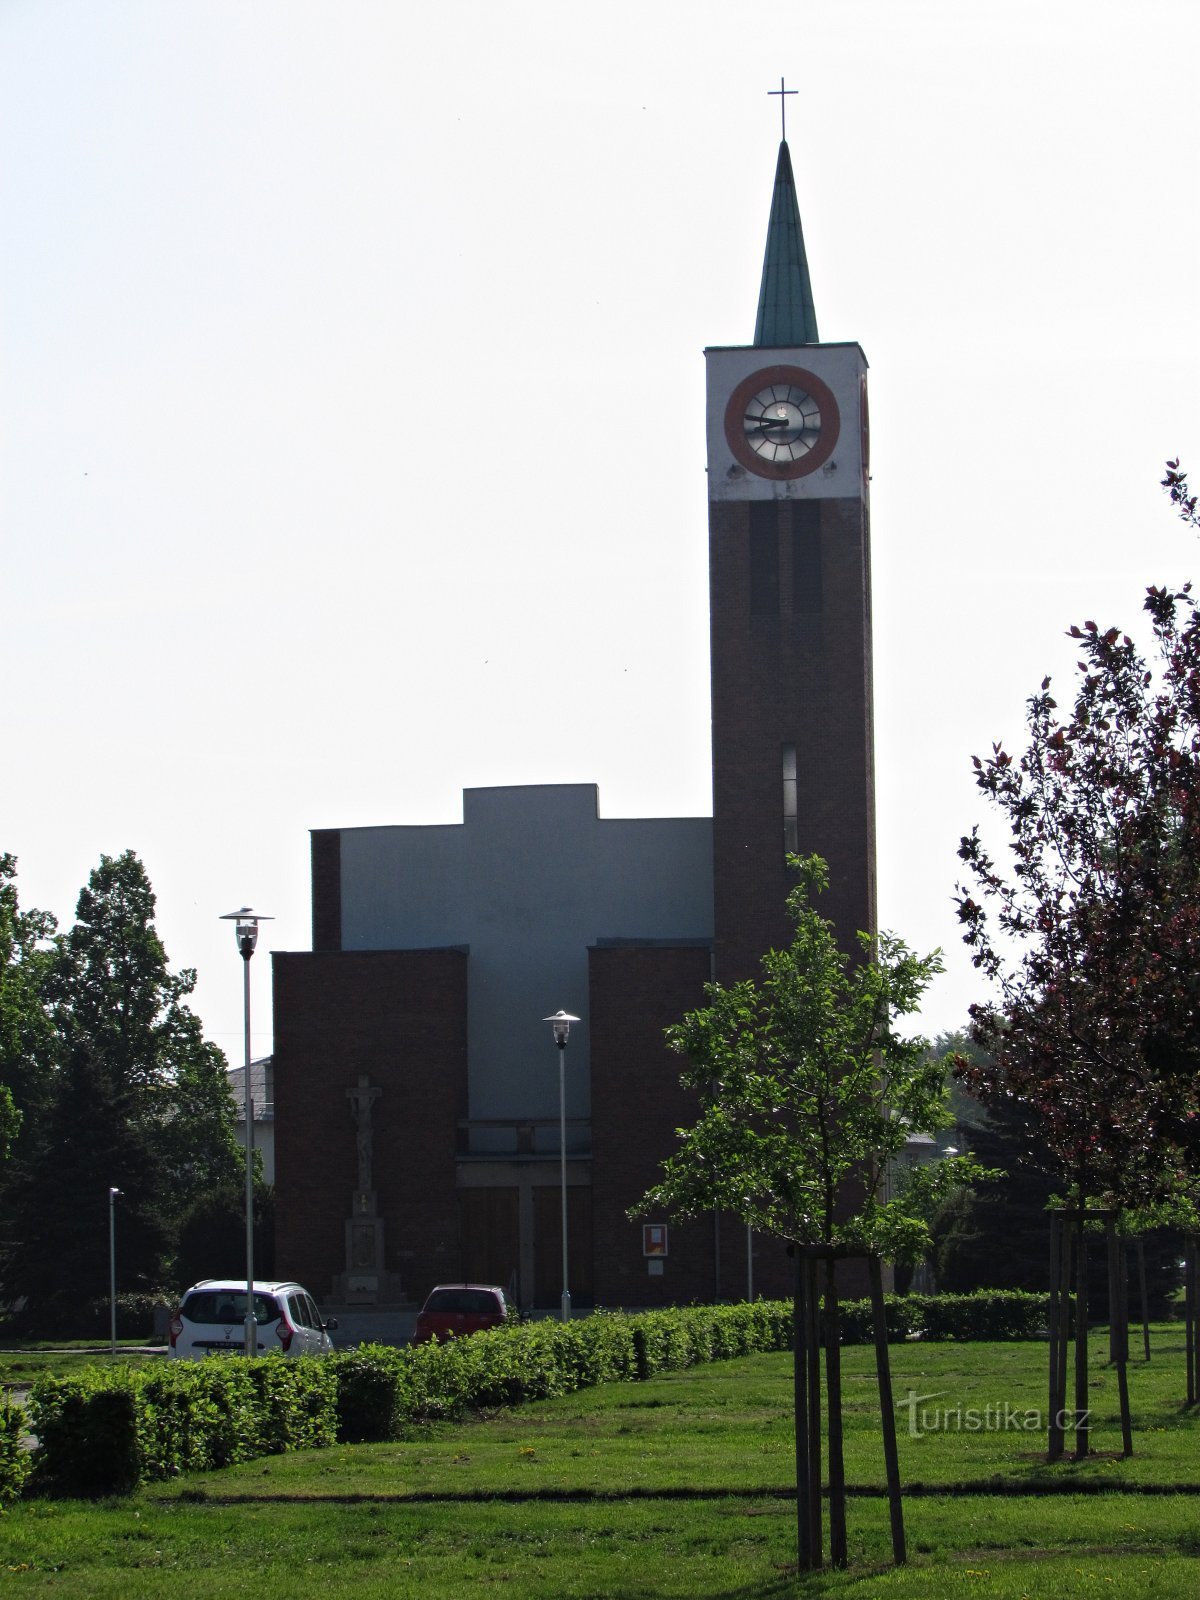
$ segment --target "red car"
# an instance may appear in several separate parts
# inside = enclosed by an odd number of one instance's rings
[[[502,1287],[473,1284],[437,1285],[430,1293],[418,1316],[412,1342],[419,1344],[435,1338],[441,1340],[473,1333],[517,1320],[517,1311]]]

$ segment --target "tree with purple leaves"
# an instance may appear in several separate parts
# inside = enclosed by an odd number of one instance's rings
[[[996,998],[971,1007],[972,1037],[989,1053],[981,1060],[957,1062],[958,1077],[983,1102],[1014,1108],[1035,1132],[1074,1201],[1136,1206],[1165,1202],[1192,1204],[1200,1143],[1200,613],[1189,583],[1178,589],[1151,587],[1144,598],[1153,644],[1144,650],[1118,628],[1086,622],[1069,630],[1081,649],[1073,706],[1063,714],[1046,679],[1027,705],[1027,749],[1016,759],[999,745],[975,764],[976,782],[1008,825],[1008,861],[1002,863],[986,847],[977,827],[959,845],[971,881],[958,889],[958,912],[975,964],[994,983]],[[1174,462],[1165,483],[1188,520],[1196,521],[1195,501]]]

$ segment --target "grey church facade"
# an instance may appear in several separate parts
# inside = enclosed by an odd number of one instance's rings
[[[781,1247],[721,1215],[677,1227],[661,1216],[628,1217],[674,1145],[674,1129],[693,1118],[662,1029],[703,1000],[705,982],[752,976],[763,950],[786,940],[787,852],[820,851],[831,864],[826,910],[846,938],[875,924],[866,364],[857,345],[819,343],[787,143],[780,148],[754,345],[707,351],[713,818],[605,819],[596,789],[582,785],[467,790],[461,823],[323,830],[312,835],[313,950],[274,955],[277,1267],[337,1303],[388,1305],[419,1301],[436,1281],[487,1281],[508,1285],[523,1306],[557,1306],[561,1286],[560,1153],[557,1053],[543,1018],[560,1007],[579,1016],[566,1051],[566,1128],[570,1286],[575,1304],[644,1305],[787,1291],[790,1272]]]

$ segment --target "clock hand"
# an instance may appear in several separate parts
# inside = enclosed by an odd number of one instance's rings
[[[747,423],[753,424],[762,430],[792,427],[796,425],[790,418],[775,418],[757,417],[746,415],[744,419]]]

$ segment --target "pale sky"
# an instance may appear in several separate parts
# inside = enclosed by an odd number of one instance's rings
[[[948,963],[924,1014],[930,1031],[959,1025],[978,990],[952,914],[957,838],[982,816],[969,758],[1020,732],[1023,703],[1048,669],[1069,689],[1071,621],[1137,622],[1144,585],[1189,577],[1198,552],[1157,487],[1169,455],[1200,468],[1198,139],[1189,68],[1200,56],[1196,0],[777,1],[617,0],[595,7],[487,0],[6,0],[0,8],[0,355],[4,765],[0,847],[18,854],[20,897],[70,923],[78,890],[102,853],[139,852],[158,894],[160,928],[173,964],[198,967],[197,1011],[235,1063],[241,1056],[241,966],[222,914],[247,902],[276,915],[259,950],[309,948],[309,828],[458,821],[464,786],[595,781],[606,817],[710,813],[703,347],[751,342],[778,136],[780,75],[789,83],[788,128],[822,338],[859,341],[870,361],[880,920],[921,950],[942,945]],[[254,960],[255,1052],[269,1048],[269,961]]]

